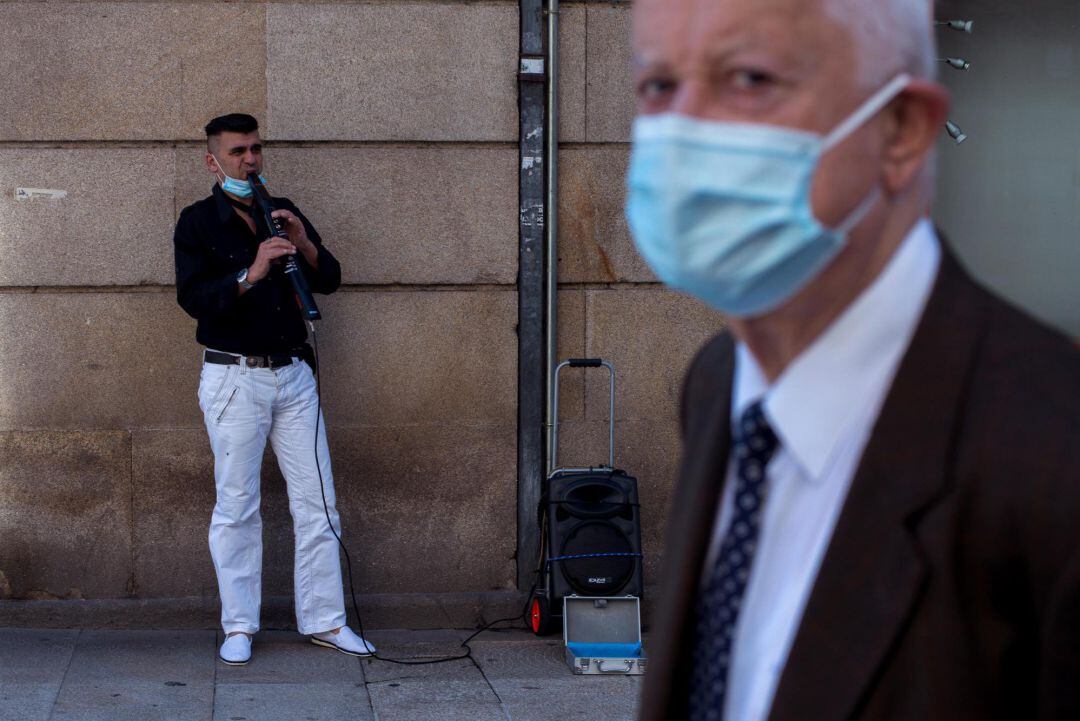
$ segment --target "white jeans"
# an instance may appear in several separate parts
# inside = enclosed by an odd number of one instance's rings
[[[226,634],[233,632],[255,633],[259,629],[262,555],[262,522],[260,512],[260,472],[265,444],[269,438],[286,482],[295,540],[294,579],[295,609],[298,630],[305,635],[342,627],[346,621],[338,544],[328,525],[315,460],[315,436],[317,401],[315,378],[307,363],[295,359],[292,365],[274,369],[204,363],[200,379],[199,400],[215,458],[216,501],[209,532],[209,544],[217,576],[222,605],[222,627]],[[318,455],[330,518],[340,534],[325,426],[319,418]]]

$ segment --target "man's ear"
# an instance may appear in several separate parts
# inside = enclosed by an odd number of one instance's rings
[[[205,160],[208,171],[216,176],[219,171],[219,167],[211,152],[208,150],[205,156]]]
[[[889,129],[884,150],[884,168],[883,177],[886,191],[891,194],[900,194],[909,187],[925,164],[947,120],[950,103],[948,91],[936,83],[923,80],[913,80],[895,101],[890,105],[888,125]]]

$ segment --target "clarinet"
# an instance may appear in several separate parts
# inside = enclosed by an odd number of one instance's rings
[[[284,257],[284,271],[287,278],[291,281],[297,302],[305,320],[312,321],[321,319],[321,315],[315,303],[304,274],[292,255]],[[283,231],[279,220],[272,217],[272,213],[275,209],[265,188],[256,173],[250,173],[248,179],[253,191],[253,197],[261,212],[267,227],[274,236],[287,239],[287,234]]]

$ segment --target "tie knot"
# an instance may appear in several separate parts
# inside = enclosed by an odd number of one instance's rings
[[[747,408],[740,419],[732,435],[737,454],[739,458],[753,457],[766,464],[777,448],[779,442],[764,413],[761,401],[757,401]]]

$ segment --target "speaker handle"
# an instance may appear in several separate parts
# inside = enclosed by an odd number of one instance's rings
[[[551,463],[552,475],[558,468],[557,459],[558,455],[559,401],[559,380],[562,369],[566,367],[597,368],[602,366],[608,369],[610,381],[609,400],[609,458],[607,468],[614,468],[614,453],[615,381],[616,372],[612,364],[602,359],[570,359],[559,363],[555,370],[553,408],[553,421],[551,451]]]

